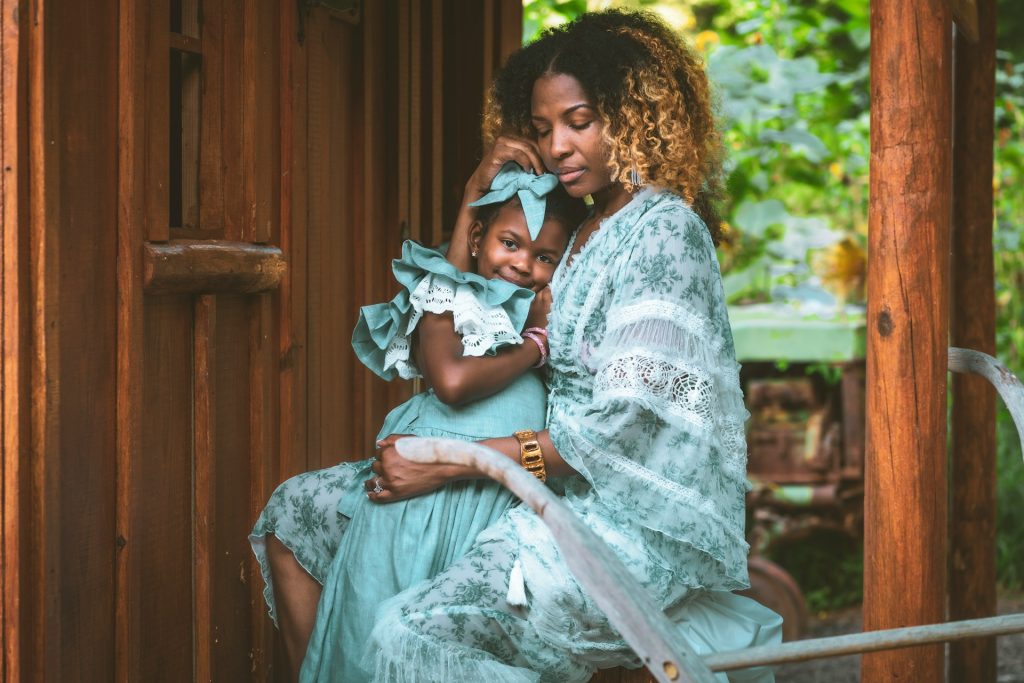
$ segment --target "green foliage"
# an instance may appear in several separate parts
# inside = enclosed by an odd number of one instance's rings
[[[859,603],[862,597],[863,554],[861,545],[843,534],[827,531],[822,531],[800,540],[777,545],[769,550],[768,556],[791,574],[803,592],[808,608],[812,613],[837,609]]]

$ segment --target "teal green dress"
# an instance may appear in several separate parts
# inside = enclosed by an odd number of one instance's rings
[[[302,681],[361,681],[370,677],[358,664],[380,603],[405,589],[444,570],[465,553],[479,533],[519,501],[499,484],[482,480],[451,483],[429,495],[389,504],[371,503],[366,496],[363,482],[373,477],[370,459],[295,476],[277,488],[249,536],[266,581],[265,595],[273,617],[273,587],[266,560],[265,539],[272,532],[292,551],[297,559],[324,587],[316,625],[302,670]],[[465,355],[492,354],[503,345],[522,343],[521,330],[534,294],[509,283],[458,271],[438,252],[408,241],[392,269],[403,290],[391,302],[363,308],[353,336],[353,349],[364,364],[384,379],[417,377],[419,373],[410,355],[409,337],[424,312],[452,313],[455,329],[462,337]],[[529,371],[497,394],[457,408],[443,404],[430,389],[414,396],[388,414],[378,438],[396,433],[474,440],[506,435],[520,429],[544,429],[547,391],[537,372]]]

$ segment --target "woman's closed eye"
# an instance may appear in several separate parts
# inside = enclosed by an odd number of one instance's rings
[[[577,131],[581,131],[586,129],[593,123],[592,119],[587,121],[578,123],[574,123],[570,124],[570,128]]]

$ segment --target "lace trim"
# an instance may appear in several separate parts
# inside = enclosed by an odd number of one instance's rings
[[[705,433],[709,433],[715,424],[715,382],[713,376],[707,371],[677,358],[673,359],[641,349],[631,349],[614,356],[605,363],[595,377],[594,400],[599,403],[614,398],[623,398],[636,401],[651,408],[656,413],[678,417]]]
[[[456,285],[452,280],[436,274],[431,274],[422,279],[410,295],[411,313],[404,333],[396,334],[385,351],[385,370],[394,367],[402,379],[410,379],[421,376],[411,356],[409,337],[425,312],[437,314],[453,312],[454,330],[461,336],[465,356],[482,356],[496,346],[506,344],[521,344],[523,339],[513,325],[507,311],[500,306],[486,307],[478,299],[472,286],[467,284]]]
[[[671,323],[682,330],[701,340],[706,349],[712,354],[718,354],[724,343],[708,318],[687,306],[667,301],[654,299],[614,309],[608,316],[606,336],[621,331],[627,327],[650,321],[663,321]]]

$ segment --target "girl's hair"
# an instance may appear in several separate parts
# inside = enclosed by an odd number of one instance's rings
[[[623,183],[629,191],[636,190],[629,173],[636,170],[642,183],[649,183],[675,191],[691,204],[717,241],[721,221],[715,206],[722,189],[722,142],[716,125],[710,88],[701,58],[655,15],[643,11],[609,10],[584,14],[568,24],[547,30],[539,39],[513,54],[497,77],[490,91],[485,113],[483,134],[487,144],[504,131],[532,139],[536,137],[531,120],[531,100],[534,82],[545,74],[565,74],[577,79],[607,125],[602,130],[609,151],[612,180]]]
[[[570,233],[585,219],[588,210],[582,199],[571,197],[562,186],[558,185],[545,196],[545,221],[554,219],[563,224]],[[510,199],[504,202],[483,205],[477,208],[476,218],[481,224],[485,234],[503,207],[510,204],[521,206],[518,197],[514,194]]]

